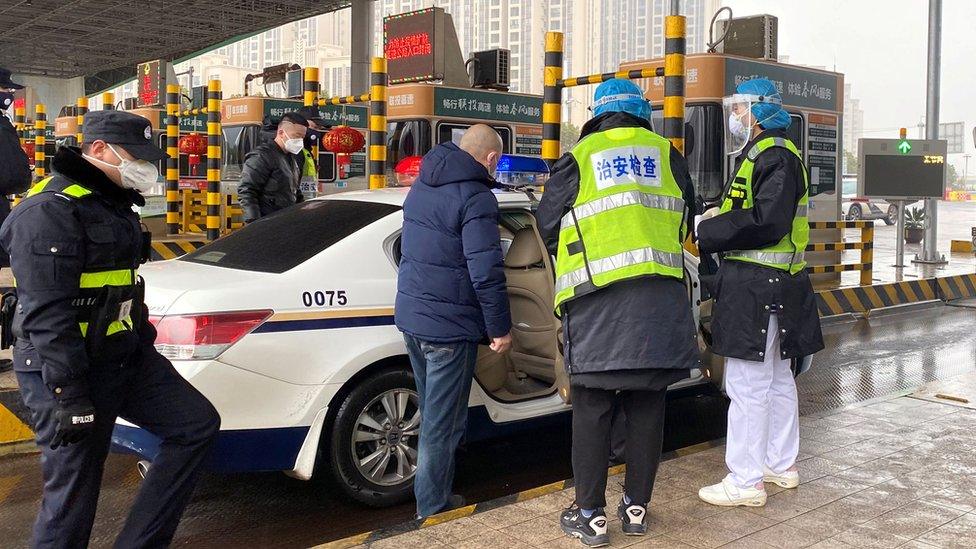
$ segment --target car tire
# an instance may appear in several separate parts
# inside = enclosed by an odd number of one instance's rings
[[[328,444],[325,455],[335,480],[345,495],[358,502],[373,507],[385,507],[405,502],[413,497],[413,478],[416,462],[416,443],[419,433],[419,410],[414,380],[411,372],[405,369],[384,370],[362,380],[345,396],[324,439]],[[389,429],[384,430],[387,415],[382,399],[392,394],[395,402],[404,394],[407,398],[404,416],[403,429],[394,424],[390,426],[396,435]],[[389,462],[378,475],[383,476],[384,470],[390,473],[379,481],[367,471],[381,464],[383,456],[369,462],[369,457],[385,450]],[[400,475],[398,459],[411,458],[413,467],[410,471],[410,460],[404,461],[404,469],[409,475]],[[354,438],[363,435],[368,439],[380,435],[376,440],[361,440],[354,443]],[[403,446],[412,448],[412,458],[404,451]],[[415,418],[416,425],[408,424]]]
[[[863,218],[863,214],[860,205],[854,204],[850,206],[847,216],[847,219],[851,221],[858,221]]]
[[[898,210],[897,206],[893,204],[888,206],[886,218],[885,216],[884,220],[885,224],[889,226],[896,224]]]

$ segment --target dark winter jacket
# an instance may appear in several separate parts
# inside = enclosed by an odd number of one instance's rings
[[[300,188],[301,167],[298,163],[295,156],[284,151],[272,140],[263,144],[247,154],[242,169],[241,178],[238,188],[238,196],[245,222],[251,222],[292,205],[302,200]]]
[[[815,296],[807,273],[803,271],[795,275],[776,269],[739,261],[722,261],[710,290],[715,299],[711,323],[713,348],[719,355],[754,361],[764,361],[760,354],[765,351],[769,314],[774,311],[778,316],[782,358],[796,358],[812,354],[824,348]],[[795,155],[783,147],[773,147],[760,154],[756,160],[753,175],[754,206],[749,209],[734,210],[703,221],[697,230],[698,246],[702,253],[712,253],[763,248],[775,244],[790,231],[798,202],[804,192],[803,165]],[[762,133],[746,145],[736,163],[736,171],[754,143],[767,137],[788,137],[783,130],[770,130]]]
[[[10,204],[5,195],[18,194],[24,192],[28,189],[31,181],[31,173],[27,156],[22,149],[15,129],[7,117],[0,111],[0,222],[1,224],[10,212]],[[0,267],[9,266],[9,259],[5,253],[0,252]]]
[[[685,370],[698,367],[697,333],[686,288],[682,281],[666,277],[653,276],[619,282],[566,302],[563,315],[564,355],[569,372],[574,375],[608,372],[665,369]],[[579,166],[571,154],[565,154],[555,165],[538,208],[536,216],[541,235],[551,254],[556,255],[560,221],[576,201],[580,182]],[[589,120],[582,129],[580,139],[592,134],[619,127],[641,127],[651,130],[649,122],[625,113],[607,113]],[[694,189],[685,159],[672,147],[670,155],[671,170],[683,193],[690,231],[694,213]]]
[[[398,286],[395,309],[395,323],[401,331],[429,342],[483,341],[485,337],[500,337],[510,333],[511,323],[498,224],[498,203],[491,190],[493,181],[486,168],[451,142],[437,146],[423,158],[421,170],[405,201],[403,210],[402,257],[399,267]]]
[[[137,352],[154,353],[155,330],[148,320],[148,310],[136,300],[131,316],[134,331],[122,331],[106,337],[98,352],[89,352],[78,322],[92,320],[80,312],[78,306],[81,274],[138,267],[148,246],[142,233],[139,216],[132,209],[133,205],[144,205],[145,201],[137,192],[121,188],[81,156],[77,148],[61,147],[53,160],[54,175],[45,188],[56,191],[78,184],[92,193],[80,198],[71,198],[59,192],[41,192],[23,200],[0,228],[0,243],[12,258],[12,269],[17,281],[18,306],[12,327],[17,339],[14,350],[14,368],[19,371],[41,371],[45,382],[52,390],[58,387],[58,399],[69,400],[87,396],[91,371],[96,367],[117,366],[140,356]]]

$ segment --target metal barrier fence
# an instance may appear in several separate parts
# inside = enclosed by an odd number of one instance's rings
[[[186,189],[177,192],[181,193],[181,210],[179,214],[179,229],[185,233],[206,233],[208,228],[207,224],[209,215],[208,192],[194,189]],[[243,212],[238,203],[238,198],[236,194],[223,194],[223,202],[219,205],[220,233],[226,234],[243,226]]]
[[[807,270],[810,274],[835,273],[850,271],[860,271],[860,286],[868,286],[872,285],[873,263],[874,221],[829,221],[809,222],[810,230],[860,229],[860,241],[845,242],[842,231],[840,241],[811,243],[807,246],[806,251],[822,252],[829,251],[860,250],[860,263],[808,266]]]

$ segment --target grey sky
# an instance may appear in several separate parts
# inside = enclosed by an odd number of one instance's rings
[[[722,0],[738,16],[765,13],[777,16],[779,20],[779,54],[789,56],[790,62],[834,68],[845,75],[845,82],[852,84],[854,96],[859,98],[864,112],[865,137],[897,137],[897,127],[909,127],[909,137],[917,137],[917,125],[925,110],[928,0]],[[966,122],[966,153],[975,153],[971,130],[976,122],[976,25],[976,0],[945,0],[943,5],[941,122]],[[963,155],[951,155],[950,159],[962,174]],[[969,174],[976,172],[976,158],[970,158]]]

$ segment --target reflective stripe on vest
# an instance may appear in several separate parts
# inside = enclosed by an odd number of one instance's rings
[[[620,268],[648,263],[655,263],[678,269],[683,268],[683,258],[682,254],[664,252],[650,248],[637,249],[588,263],[589,273],[593,275],[600,275]],[[589,279],[586,266],[585,267],[560,276],[557,280],[555,289],[556,293],[583,283]]]
[[[116,270],[81,273],[80,288],[100,288],[104,286],[129,286],[135,284],[136,271],[131,269],[122,269]]]
[[[556,265],[555,311],[559,314],[562,303],[619,281],[650,275],[683,278],[682,243],[685,223],[685,204],[682,191],[671,172],[670,159],[671,142],[648,130],[638,127],[620,127],[594,133],[581,140],[572,151],[579,173],[579,190],[572,208],[561,220]]]
[[[806,169],[802,164],[802,157],[793,143],[787,139],[776,137],[761,139],[749,150],[732,180],[720,209],[721,214],[737,209],[748,209],[753,207],[753,174],[755,162],[763,151],[773,147],[781,147],[787,149],[801,159],[801,169],[804,180],[804,192],[797,204],[790,231],[775,244],[758,250],[737,250],[729,252],[724,256],[728,259],[754,263],[790,272],[796,274],[805,268],[805,249],[809,240],[808,207],[808,191],[809,187]]]
[[[627,191],[612,195],[575,207],[572,213],[565,215],[562,220],[563,227],[573,224],[573,213],[577,221],[616,208],[638,204],[645,207],[672,211],[680,213],[684,211],[684,199],[666,196],[645,194],[638,191]]]
[[[76,184],[72,184],[59,191],[51,191],[67,195],[76,198],[81,198],[90,194],[93,192],[86,188]],[[35,184],[28,192],[25,198],[31,197],[44,191],[49,183],[53,179],[53,175],[44,179]]]

